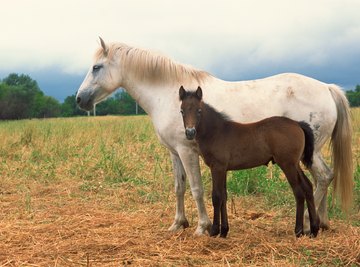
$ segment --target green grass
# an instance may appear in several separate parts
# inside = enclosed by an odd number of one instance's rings
[[[97,192],[107,188],[117,187],[127,184],[139,187],[143,190],[161,189],[164,195],[168,198],[173,186],[172,173],[170,160],[166,149],[160,146],[154,132],[151,122],[147,116],[127,117],[104,117],[90,118],[84,117],[64,119],[12,121],[0,122],[0,165],[4,177],[11,178],[14,182],[19,184],[31,181],[48,185],[70,179],[79,184],[79,188],[84,192]],[[228,191],[231,196],[244,196],[251,195],[262,196],[270,207],[294,205],[294,198],[290,187],[277,165],[268,167],[260,167],[248,170],[228,172]],[[360,206],[360,175],[359,156],[355,154],[355,195],[354,206],[358,210]],[[335,216],[342,216],[339,208],[331,204],[333,195],[329,194],[330,215]],[[358,138],[360,130],[358,123],[354,123],[355,132],[354,137]],[[207,179],[203,179],[207,191],[211,190],[211,182]],[[202,167],[203,176],[210,177],[207,166]],[[353,110],[353,117],[360,120],[360,114],[359,110]]]
[[[276,165],[268,167],[264,166],[251,169],[239,171],[235,171],[228,175],[229,176],[228,183],[228,189],[229,193],[238,196],[255,195],[264,197],[269,207],[280,206],[286,205],[287,206],[294,206],[295,204],[294,197],[290,187],[280,168]]]
[[[32,120],[0,122],[0,165],[3,178],[7,178],[19,184],[35,181],[35,183],[50,184],[70,179],[85,192],[99,190],[103,187],[111,187],[118,186],[123,183],[127,183],[139,186],[167,187],[170,183],[171,170],[168,166],[169,162],[167,151],[159,145],[152,128],[150,120],[145,115],[136,117],[120,117],[53,119],[49,120]]]

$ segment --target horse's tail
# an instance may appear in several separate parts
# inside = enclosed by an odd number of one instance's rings
[[[342,90],[337,85],[329,85],[329,90],[335,102],[337,111],[337,120],[331,137],[332,155],[332,160],[334,168],[334,192],[340,196],[342,209],[348,210],[352,203],[353,191],[353,177],[352,144],[352,130],[350,112],[349,103]]]
[[[313,162],[314,142],[314,135],[312,130],[309,124],[303,121],[302,120],[299,124],[303,131],[305,136],[305,145],[304,150],[303,157],[302,161],[307,168],[311,168]]]

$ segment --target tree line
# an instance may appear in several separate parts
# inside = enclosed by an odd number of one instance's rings
[[[83,116],[88,114],[76,106],[75,95],[67,96],[63,103],[52,97],[45,95],[39,87],[36,81],[29,76],[24,74],[20,74],[12,73],[0,81],[0,120],[24,119],[29,118],[41,118],[62,117]],[[126,91],[120,90],[115,95],[96,105],[96,115],[128,115],[135,114],[137,110],[139,114],[146,114],[141,107],[137,107],[136,103]],[[346,91],[346,95],[352,107],[360,106],[360,85],[356,85],[355,89]]]
[[[12,73],[0,81],[0,120],[24,119],[29,118],[40,118],[63,117],[80,116],[87,115],[87,113],[76,106],[75,95],[67,96],[63,103],[61,103],[56,99],[50,96],[46,96],[39,87],[37,82],[27,75]],[[117,115],[128,115],[135,114],[137,109],[138,114],[146,114],[141,107],[136,108],[136,103],[126,91],[119,91],[114,96],[109,98],[96,106],[96,115],[106,115],[110,114]]]
[[[359,107],[360,105],[360,85],[356,85],[355,89],[354,90],[350,90],[346,91],[346,95],[350,104],[350,106],[355,107]]]

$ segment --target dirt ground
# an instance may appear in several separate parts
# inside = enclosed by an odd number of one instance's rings
[[[0,189],[0,266],[184,266],[311,266],[360,266],[360,226],[351,226],[350,222],[331,220],[331,230],[320,232],[316,239],[306,237],[296,239],[293,232],[295,218],[292,211],[277,210],[265,211],[256,203],[262,201],[255,197],[244,197],[234,198],[228,205],[229,213],[230,231],[227,239],[193,236],[197,222],[195,205],[190,195],[186,196],[186,209],[191,227],[173,234],[167,231],[173,220],[175,203],[173,197],[168,201],[143,202],[131,200],[126,189],[105,191],[101,194],[93,193],[83,194],[69,184],[68,186],[60,185],[30,187],[29,192],[19,193],[9,188]],[[209,215],[212,210],[207,200]]]

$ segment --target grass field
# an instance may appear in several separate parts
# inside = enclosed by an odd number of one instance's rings
[[[86,117],[78,118],[0,122],[0,266],[196,266],[201,265],[224,266],[360,266],[360,109],[353,109],[354,130],[355,196],[353,209],[349,215],[342,214],[329,193],[331,229],[320,233],[316,239],[294,238],[295,206],[293,196],[287,183],[282,174],[276,166],[232,173],[228,175],[230,233],[227,239],[192,236],[197,224],[197,211],[189,189],[186,194],[186,211],[191,227],[177,233],[170,233],[166,230],[172,223],[175,212],[175,199],[170,158],[167,151],[158,142],[150,120],[147,116],[127,117]],[[209,215],[212,217],[210,176],[207,168],[202,164],[203,181],[205,186],[205,199]],[[330,155],[325,147],[324,154]]]

